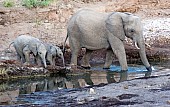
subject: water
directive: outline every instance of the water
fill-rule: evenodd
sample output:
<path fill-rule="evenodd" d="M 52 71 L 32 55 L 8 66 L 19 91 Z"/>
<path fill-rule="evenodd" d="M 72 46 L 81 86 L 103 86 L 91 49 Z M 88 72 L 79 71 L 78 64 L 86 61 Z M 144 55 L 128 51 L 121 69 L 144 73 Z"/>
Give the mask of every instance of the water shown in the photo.
<path fill-rule="evenodd" d="M 143 65 L 129 64 L 128 71 L 129 72 L 120 72 L 120 66 L 118 65 L 113 65 L 107 70 L 103 70 L 102 68 L 103 64 L 95 65 L 96 66 L 90 69 L 92 70 L 85 73 L 72 73 L 68 74 L 65 76 L 57 75 L 53 75 L 50 77 L 42 77 L 28 78 L 15 80 L 11 80 L 4 82 L 0 83 L 0 105 L 8 105 L 13 103 L 19 95 L 31 94 L 35 92 L 39 92 L 53 90 L 60 90 L 64 89 L 67 90 L 71 89 L 91 86 L 98 85 L 114 83 L 120 82 L 133 79 L 146 77 L 151 76 L 157 76 L 170 74 L 170 65 L 169 67 L 170 62 L 168 61 L 164 61 L 166 62 L 156 62 L 158 63 L 153 62 L 152 64 L 154 69 L 155 69 L 152 73 L 148 72 L 147 71 L 145 67 Z"/>

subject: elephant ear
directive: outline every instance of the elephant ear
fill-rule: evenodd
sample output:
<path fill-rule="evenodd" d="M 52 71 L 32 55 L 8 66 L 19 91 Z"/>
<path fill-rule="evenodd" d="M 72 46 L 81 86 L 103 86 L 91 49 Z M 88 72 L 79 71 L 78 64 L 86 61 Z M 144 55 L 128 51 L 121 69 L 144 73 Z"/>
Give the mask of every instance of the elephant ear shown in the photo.
<path fill-rule="evenodd" d="M 32 48 L 32 51 L 35 56 L 37 55 L 38 51 L 37 52 L 37 47 L 36 46 Z"/>
<path fill-rule="evenodd" d="M 57 53 L 58 56 L 61 57 L 63 56 L 61 49 L 57 46 L 55 46 Z"/>
<path fill-rule="evenodd" d="M 106 27 L 109 31 L 111 33 L 115 36 L 119 38 L 120 40 L 124 41 L 125 39 L 125 35 L 124 31 L 123 20 L 120 14 L 121 13 L 113 13 L 109 15 L 105 22 L 106 22 Z"/>
<path fill-rule="evenodd" d="M 36 43 L 32 42 L 29 43 L 29 48 L 33 53 L 36 57 L 38 52 L 37 50 L 37 46 Z"/>
<path fill-rule="evenodd" d="M 50 46 L 50 51 L 53 56 L 56 56 L 57 52 L 56 48 L 54 47 L 56 46 Z"/>

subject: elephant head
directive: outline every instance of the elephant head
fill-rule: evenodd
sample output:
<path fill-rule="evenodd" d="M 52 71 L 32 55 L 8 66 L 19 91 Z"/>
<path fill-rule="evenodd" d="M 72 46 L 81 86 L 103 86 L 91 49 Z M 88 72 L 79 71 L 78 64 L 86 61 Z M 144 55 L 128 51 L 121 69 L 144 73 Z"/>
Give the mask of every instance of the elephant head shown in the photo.
<path fill-rule="evenodd" d="M 36 57 L 41 59 L 43 63 L 45 68 L 47 67 L 46 60 L 45 56 L 46 56 L 47 51 L 45 46 L 41 41 L 34 39 L 30 41 L 28 45 L 29 47 L 29 48 L 34 55 Z"/>
<path fill-rule="evenodd" d="M 53 48 L 55 48 L 57 53 L 57 56 L 61 58 L 62 58 L 63 62 L 63 66 L 65 66 L 65 63 L 63 53 L 61 49 L 59 47 L 55 46 Z M 53 51 L 54 49 L 51 50 Z"/>
<path fill-rule="evenodd" d="M 106 27 L 111 33 L 122 41 L 126 40 L 125 39 L 125 36 L 131 39 L 132 39 L 134 45 L 139 51 L 140 56 L 143 63 L 148 70 L 149 71 L 151 71 L 151 67 L 147 59 L 145 49 L 145 44 L 143 34 L 143 30 L 141 20 L 140 18 L 130 13 L 126 13 L 116 12 L 111 14 L 110 14 L 107 19 L 106 22 Z"/>
<path fill-rule="evenodd" d="M 57 56 L 61 58 L 62 58 L 63 64 L 64 67 L 65 65 L 63 53 L 60 48 L 51 44 L 45 44 L 46 46 L 47 51 L 48 49 L 47 55 L 48 56 L 46 56 L 48 61 L 49 61 L 51 65 L 55 65 L 55 60 Z"/>

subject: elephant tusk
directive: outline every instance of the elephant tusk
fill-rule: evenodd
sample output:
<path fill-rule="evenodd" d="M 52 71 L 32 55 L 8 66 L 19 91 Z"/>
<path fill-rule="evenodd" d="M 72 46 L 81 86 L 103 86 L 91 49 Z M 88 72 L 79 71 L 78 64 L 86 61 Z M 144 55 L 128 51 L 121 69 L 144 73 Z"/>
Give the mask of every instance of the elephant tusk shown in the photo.
<path fill-rule="evenodd" d="M 151 46 L 149 44 L 145 43 L 146 46 L 150 48 Z"/>
<path fill-rule="evenodd" d="M 140 49 L 135 41 L 135 44 L 134 44 L 137 49 Z"/>

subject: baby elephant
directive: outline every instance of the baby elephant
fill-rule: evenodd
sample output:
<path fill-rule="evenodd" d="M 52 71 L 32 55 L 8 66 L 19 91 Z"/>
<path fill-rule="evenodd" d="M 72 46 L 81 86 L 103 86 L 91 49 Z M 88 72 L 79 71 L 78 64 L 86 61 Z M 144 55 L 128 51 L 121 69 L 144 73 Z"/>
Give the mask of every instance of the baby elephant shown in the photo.
<path fill-rule="evenodd" d="M 45 68 L 47 67 L 46 62 L 45 56 L 46 56 L 47 51 L 45 45 L 37 38 L 27 35 L 21 35 L 15 39 L 11 44 L 13 43 L 15 49 L 17 53 L 18 59 L 25 64 L 29 64 L 30 62 L 30 55 L 32 52 L 35 58 L 37 63 L 40 64 L 41 64 L 41 59 L 43 63 Z"/>
<path fill-rule="evenodd" d="M 50 65 L 55 66 L 55 61 L 57 56 L 61 58 L 62 58 L 63 62 L 63 66 L 65 67 L 65 63 L 63 53 L 61 49 L 57 46 L 47 43 L 48 44 L 44 44 L 47 50 L 46 60 L 49 61 Z"/>

